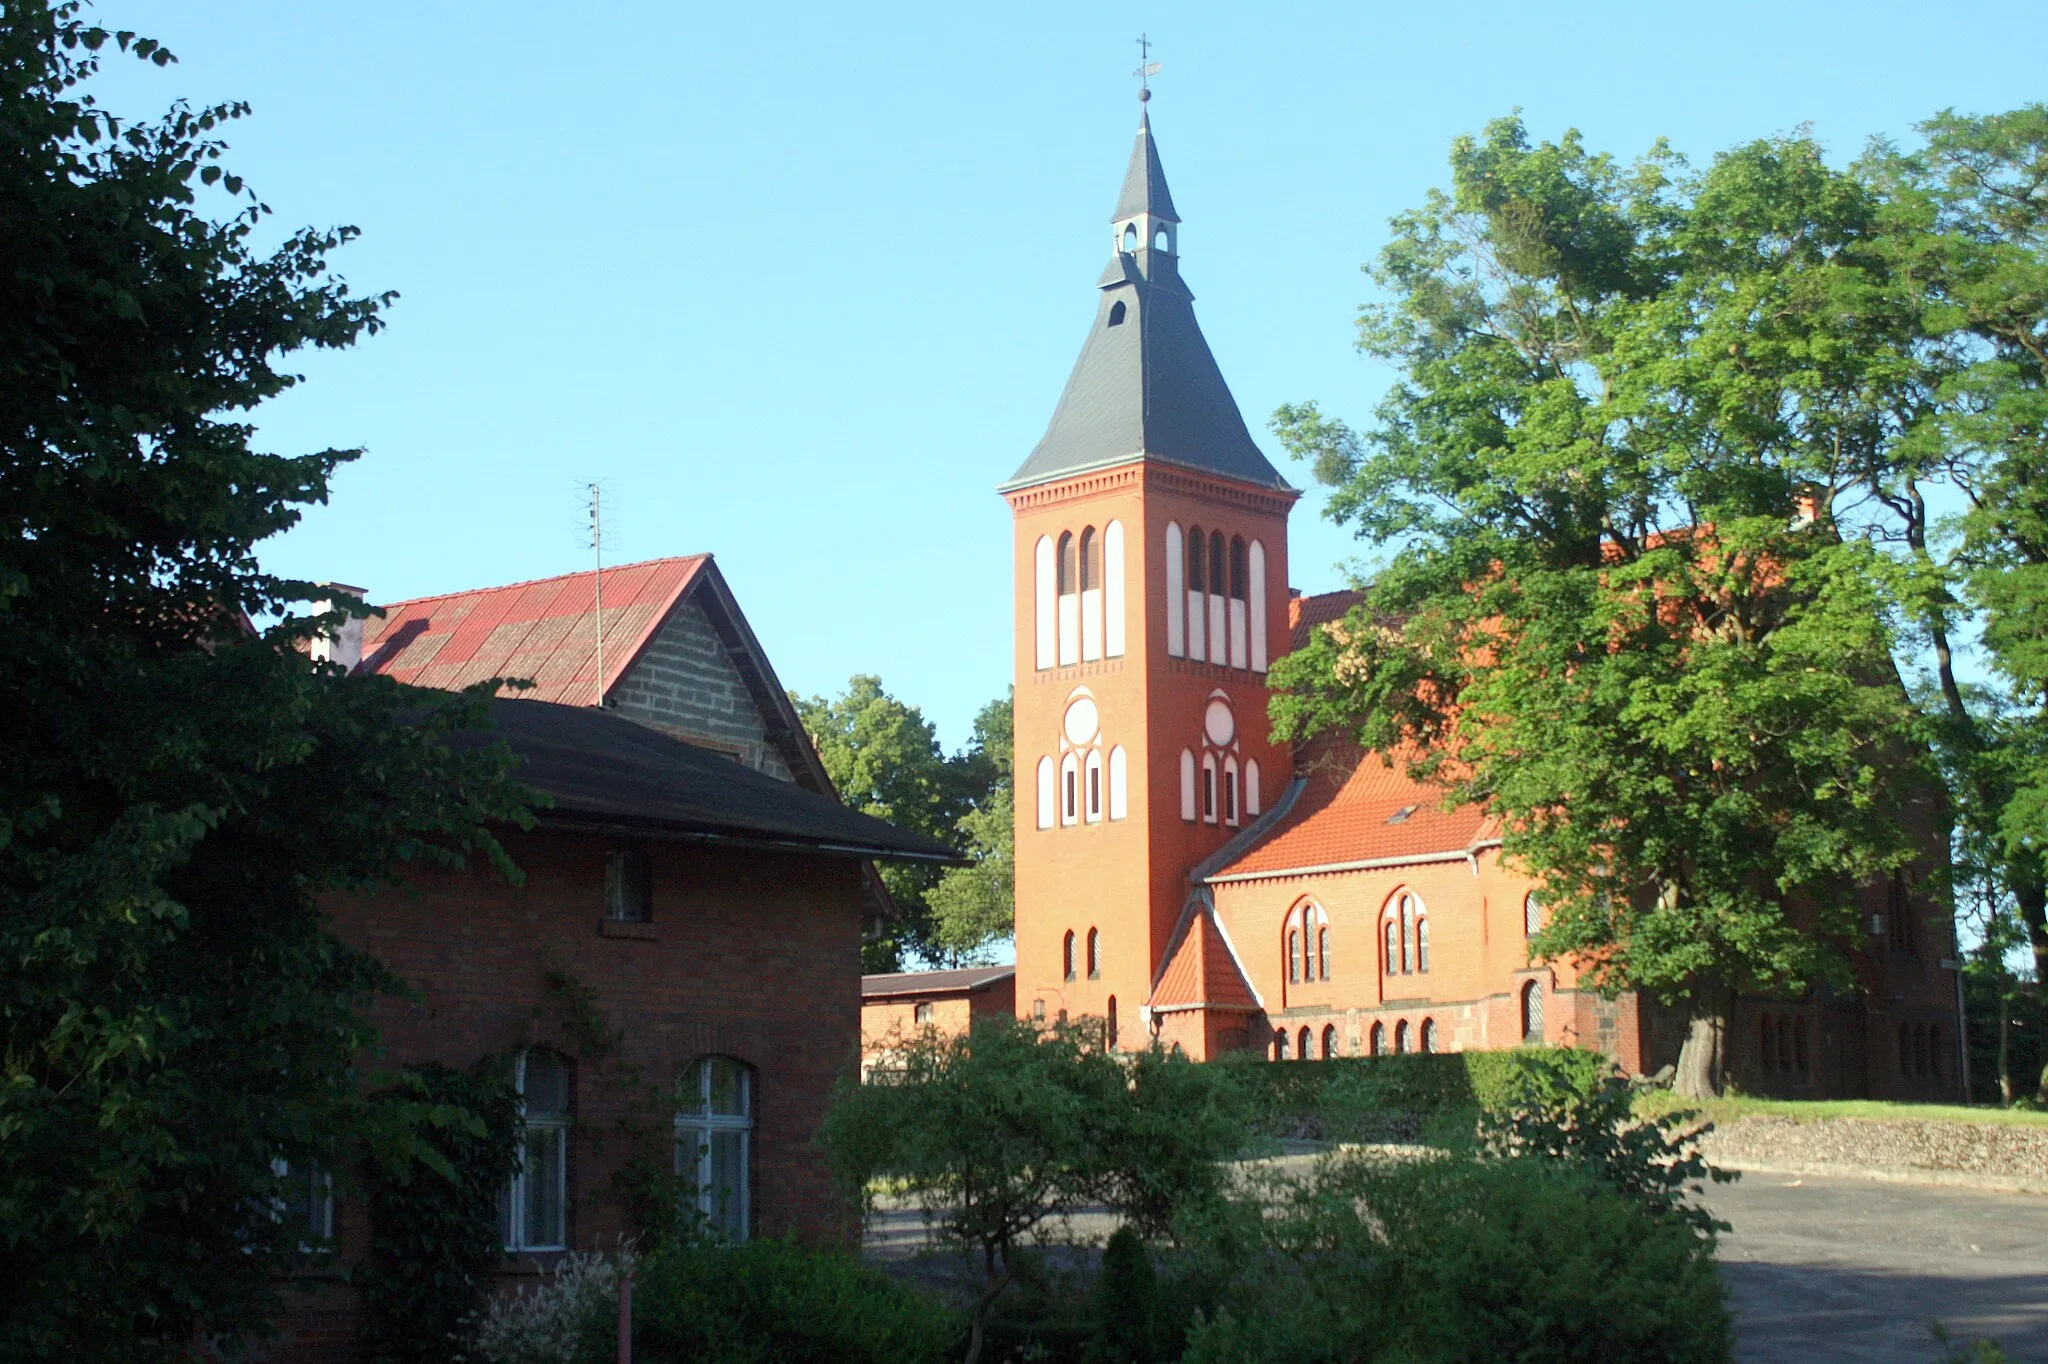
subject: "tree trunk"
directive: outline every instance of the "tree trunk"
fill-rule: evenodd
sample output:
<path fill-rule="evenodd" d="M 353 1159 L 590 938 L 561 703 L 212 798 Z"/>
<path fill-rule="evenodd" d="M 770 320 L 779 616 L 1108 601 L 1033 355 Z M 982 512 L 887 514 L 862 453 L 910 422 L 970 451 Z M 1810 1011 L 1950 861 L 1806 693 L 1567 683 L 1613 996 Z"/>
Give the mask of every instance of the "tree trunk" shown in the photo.
<path fill-rule="evenodd" d="M 1734 1002 L 1734 991 L 1715 991 L 1695 994 L 1688 1022 L 1688 1031 L 1679 1056 L 1673 1083 L 1674 1092 L 1682 1097 L 1697 1099 L 1716 1098 L 1722 1093 L 1726 1079 L 1728 1043 Z"/>
<path fill-rule="evenodd" d="M 1997 1069 L 1998 1083 L 2002 1105 L 2007 1108 L 2013 1107 L 2015 1092 L 2010 1060 L 2010 997 L 2001 986 L 1999 1001 L 1997 1047 Z"/>

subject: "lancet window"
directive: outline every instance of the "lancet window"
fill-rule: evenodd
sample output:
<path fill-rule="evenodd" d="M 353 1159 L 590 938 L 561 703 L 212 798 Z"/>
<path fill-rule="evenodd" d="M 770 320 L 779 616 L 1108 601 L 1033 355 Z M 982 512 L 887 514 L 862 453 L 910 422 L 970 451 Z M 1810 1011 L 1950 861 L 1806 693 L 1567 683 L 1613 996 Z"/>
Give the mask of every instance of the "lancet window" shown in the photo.
<path fill-rule="evenodd" d="M 1033 558 L 1034 666 L 1039 669 L 1070 666 L 1125 654 L 1124 530 L 1121 521 L 1112 520 L 1099 530 L 1092 526 L 1038 539 Z"/>

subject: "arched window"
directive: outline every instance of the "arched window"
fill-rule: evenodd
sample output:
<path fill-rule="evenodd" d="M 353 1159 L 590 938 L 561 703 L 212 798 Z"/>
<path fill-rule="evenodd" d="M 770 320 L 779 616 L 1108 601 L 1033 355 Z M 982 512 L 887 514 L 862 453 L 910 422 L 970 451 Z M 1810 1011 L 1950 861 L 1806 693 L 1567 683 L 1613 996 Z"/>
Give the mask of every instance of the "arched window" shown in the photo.
<path fill-rule="evenodd" d="M 1247 816 L 1256 817 L 1261 813 L 1260 768 L 1256 759 L 1248 759 L 1245 766 L 1244 787 L 1244 805 Z"/>
<path fill-rule="evenodd" d="M 1212 531 L 1209 538 L 1207 615 L 1207 629 L 1209 644 L 1208 661 L 1219 664 L 1228 663 L 1226 614 L 1228 559 L 1227 540 L 1220 531 Z"/>
<path fill-rule="evenodd" d="M 1062 945 L 1063 978 L 1067 981 L 1074 981 L 1076 977 L 1075 950 L 1075 933 L 1069 929 L 1063 936 Z"/>
<path fill-rule="evenodd" d="M 1233 537 L 1228 546 L 1229 566 L 1228 597 L 1229 665 L 1243 670 L 1249 666 L 1248 643 L 1248 567 L 1246 542 L 1240 537 Z"/>
<path fill-rule="evenodd" d="M 1314 1059 L 1312 1034 L 1310 1029 L 1305 1025 L 1300 1028 L 1297 1039 L 1299 1059 L 1303 1060 Z"/>
<path fill-rule="evenodd" d="M 1400 959 L 1400 945 L 1398 924 L 1394 917 L 1388 916 L 1383 925 L 1385 974 L 1391 976 L 1399 973 Z"/>
<path fill-rule="evenodd" d="M 1251 669 L 1263 673 L 1267 667 L 1267 622 L 1265 592 L 1265 556 L 1262 544 L 1254 539 L 1249 548 L 1249 569 Z"/>
<path fill-rule="evenodd" d="M 1337 1055 L 1337 1030 L 1333 1024 L 1327 1024 L 1323 1029 L 1321 1039 L 1321 1058 L 1326 1059 L 1334 1059 Z"/>
<path fill-rule="evenodd" d="M 1085 769 L 1086 791 L 1086 817 L 1089 822 L 1099 822 L 1103 817 L 1104 809 L 1103 772 L 1102 757 L 1099 747 L 1088 750 Z"/>
<path fill-rule="evenodd" d="M 1433 1019 L 1425 1018 L 1420 1026 L 1420 1051 L 1424 1054 L 1433 1054 L 1439 1050 L 1439 1042 L 1437 1028 Z"/>
<path fill-rule="evenodd" d="M 1427 974 L 1430 969 L 1430 944 L 1429 925 L 1427 916 L 1416 919 L 1416 970 L 1418 974 Z"/>
<path fill-rule="evenodd" d="M 1112 995 L 1107 998 L 1105 1029 L 1105 1042 L 1107 1049 L 1114 1051 L 1118 1046 L 1119 1037 L 1118 1010 L 1116 997 Z"/>
<path fill-rule="evenodd" d="M 1275 1029 L 1274 1041 L 1275 1059 L 1283 1061 L 1289 1059 L 1289 1036 L 1285 1029 Z"/>
<path fill-rule="evenodd" d="M 1544 1039 L 1544 992 L 1540 980 L 1531 979 L 1525 982 L 1520 992 L 1522 1042 L 1526 1045 L 1540 1044 Z"/>
<path fill-rule="evenodd" d="M 1525 896 L 1524 907 L 1524 924 L 1525 938 L 1533 938 L 1541 929 L 1541 906 L 1537 896 L 1532 892 Z"/>
<path fill-rule="evenodd" d="M 688 1182 L 694 1174 L 697 1209 L 718 1239 L 733 1243 L 747 1240 L 751 1230 L 750 1164 L 755 1093 L 753 1069 L 729 1057 L 713 1056 L 699 1059 L 685 1070 L 678 1087 L 675 1127 L 675 1173 Z"/>
<path fill-rule="evenodd" d="M 1067 667 L 1080 659 L 1080 571 L 1078 542 L 1070 532 L 1062 532 L 1057 543 L 1058 641 L 1058 664 Z"/>
<path fill-rule="evenodd" d="M 1181 529 L 1177 522 L 1168 522 L 1165 533 L 1166 643 L 1168 656 L 1184 657 L 1186 653 L 1184 622 L 1186 598 L 1185 575 L 1186 570 L 1184 540 Z"/>
<path fill-rule="evenodd" d="M 1187 657 L 1200 662 L 1206 658 L 1205 639 L 1207 612 L 1206 602 L 1207 582 L 1207 537 L 1198 525 L 1188 530 L 1186 583 L 1187 597 Z"/>
<path fill-rule="evenodd" d="M 1184 749 L 1180 755 L 1181 817 L 1186 821 L 1193 822 L 1197 817 L 1197 799 L 1195 759 L 1191 750 Z"/>
<path fill-rule="evenodd" d="M 1079 767 L 1077 755 L 1070 751 L 1063 756 L 1061 762 L 1061 822 L 1065 825 L 1072 825 L 1078 822 L 1080 812 Z"/>
<path fill-rule="evenodd" d="M 1301 929 L 1292 926 L 1288 931 L 1287 940 L 1288 978 L 1291 984 L 1300 981 L 1303 973 L 1301 968 L 1302 938 Z"/>
<path fill-rule="evenodd" d="M 1128 761 L 1125 749 L 1121 746 L 1115 746 L 1110 750 L 1108 766 L 1109 797 L 1108 812 L 1110 820 L 1122 820 L 1128 816 Z"/>
<path fill-rule="evenodd" d="M 1223 810 L 1224 822 L 1232 826 L 1239 824 L 1238 795 L 1238 773 L 1236 759 L 1226 758 L 1223 765 Z"/>
<path fill-rule="evenodd" d="M 1203 761 L 1202 817 L 1204 822 L 1213 823 L 1217 822 L 1217 768 L 1214 756 L 1205 754 Z"/>
<path fill-rule="evenodd" d="M 1368 1035 L 1368 1053 L 1373 1056 L 1384 1055 L 1385 1037 L 1384 1024 L 1375 1021 L 1371 1026 Z"/>
<path fill-rule="evenodd" d="M 1053 539 L 1041 535 L 1034 549 L 1035 668 L 1044 669 L 1055 667 L 1057 642 L 1057 581 L 1056 552 Z"/>
<path fill-rule="evenodd" d="M 1163 227 L 1159 227 L 1154 234 L 1153 249 L 1162 252 L 1170 250 L 1168 231 Z"/>
<path fill-rule="evenodd" d="M 1124 322 L 1126 314 L 1126 304 L 1122 301 L 1117 301 L 1112 304 L 1108 315 L 1107 326 L 1111 327 L 1120 326 Z"/>
<path fill-rule="evenodd" d="M 1103 657 L 1103 581 L 1101 540 L 1093 526 L 1084 528 L 1079 541 L 1079 561 L 1081 600 L 1082 660 L 1095 661 Z"/>
<path fill-rule="evenodd" d="M 1396 1023 L 1394 1030 L 1394 1054 L 1405 1054 L 1409 1049 L 1409 1026 L 1406 1020 L 1401 1020 Z"/>
<path fill-rule="evenodd" d="M 1329 928 L 1327 923 L 1319 923 L 1316 929 L 1316 957 L 1319 980 L 1328 981 L 1331 976 L 1331 967 L 1329 947 Z"/>
<path fill-rule="evenodd" d="M 1121 251 L 1126 254 L 1133 253 L 1137 250 L 1140 239 L 1136 223 L 1127 223 L 1123 229 L 1121 239 Z"/>
<path fill-rule="evenodd" d="M 567 1143 L 570 1120 L 571 1075 L 567 1061 L 552 1052 L 530 1049 L 514 1054 L 511 1079 L 518 1096 L 522 1130 L 520 1141 L 521 1168 L 500 1200 L 500 1230 L 506 1249 L 515 1252 L 566 1249 Z"/>
<path fill-rule="evenodd" d="M 1056 797 L 1056 781 L 1054 761 L 1049 755 L 1041 758 L 1037 765 L 1037 827 L 1042 830 L 1052 827 L 1055 821 Z"/>
<path fill-rule="evenodd" d="M 1105 528 L 1102 547 L 1103 604 L 1105 623 L 1104 652 L 1109 657 L 1122 657 L 1126 651 L 1124 529 L 1120 520 L 1111 520 Z"/>
<path fill-rule="evenodd" d="M 1099 931 L 1091 926 L 1086 939 L 1086 952 L 1087 978 L 1093 980 L 1100 978 L 1100 942 Z"/>

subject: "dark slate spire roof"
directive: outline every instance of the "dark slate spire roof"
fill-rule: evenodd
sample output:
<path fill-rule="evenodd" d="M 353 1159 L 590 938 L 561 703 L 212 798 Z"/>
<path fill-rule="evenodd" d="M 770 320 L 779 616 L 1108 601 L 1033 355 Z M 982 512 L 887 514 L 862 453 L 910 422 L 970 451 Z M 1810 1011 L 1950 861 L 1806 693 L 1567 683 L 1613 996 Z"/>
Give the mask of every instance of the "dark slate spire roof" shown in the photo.
<path fill-rule="evenodd" d="M 1180 276 L 1174 255 L 1143 242 L 1135 252 L 1118 251 L 1100 279 L 1097 315 L 1043 439 L 1002 490 L 1007 491 L 1144 458 L 1220 475 L 1242 482 L 1281 490 L 1289 487 L 1256 445 L 1195 319 L 1192 294 Z M 1143 117 L 1114 222 L 1142 212 L 1177 223 L 1147 119 Z"/>
<path fill-rule="evenodd" d="M 1179 222 L 1166 182 L 1150 127 L 1148 113 L 1141 105 L 1141 122 L 1112 221 L 1116 222 L 1148 212 L 1157 217 Z"/>

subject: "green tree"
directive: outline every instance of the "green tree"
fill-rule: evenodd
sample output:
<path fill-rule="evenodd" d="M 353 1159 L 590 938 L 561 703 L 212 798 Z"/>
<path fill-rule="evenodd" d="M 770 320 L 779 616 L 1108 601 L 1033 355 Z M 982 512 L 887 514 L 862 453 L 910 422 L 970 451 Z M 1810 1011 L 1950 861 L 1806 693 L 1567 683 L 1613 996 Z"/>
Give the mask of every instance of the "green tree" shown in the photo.
<path fill-rule="evenodd" d="M 1697 174 L 1660 145 L 1630 167 L 1588 152 L 1575 135 L 1538 146 L 1511 117 L 1454 146 L 1452 191 L 1401 217 L 1374 273 L 1392 300 L 1364 310 L 1360 345 L 1402 374 L 1362 437 L 1307 403 L 1276 414 L 1282 439 L 1336 489 L 1330 512 L 1377 546 L 1395 548 L 1357 610 L 1274 669 L 1274 720 L 1290 736 L 1337 726 L 1503 820 L 1506 854 L 1540 877 L 1549 918 L 1536 949 L 1579 958 L 1604 988 L 1636 987 L 1689 1008 L 1679 1084 L 1692 1095 L 1718 1091 L 1735 992 L 1798 993 L 1818 981 L 1848 982 L 1844 945 L 1860 932 L 1857 888 L 1908 860 L 1940 810 L 1891 654 L 1891 561 L 1838 521 L 1835 496 L 1901 440 L 1899 412 L 1930 382 L 1913 348 L 1915 316 L 1867 246 L 1878 210 L 1871 194 L 1800 136 L 1740 147 Z"/>
<path fill-rule="evenodd" d="M 1921 126 L 1926 145 L 1910 155 L 1882 145 L 1864 160 L 1864 171 L 1887 195 L 1889 265 L 1921 295 L 1926 344 L 1943 363 L 1938 408 L 1921 426 L 1907 460 L 1870 483 L 1920 576 L 1910 606 L 1927 639 L 1935 682 L 1929 700 L 1949 771 L 1968 869 L 1992 882 L 1994 899 L 2009 896 L 2032 954 L 2035 981 L 2048 980 L 2048 105 L 2035 104 L 2005 114 L 1971 117 L 1945 112 Z M 1972 682 L 1958 675 L 1955 638 L 1979 627 L 1990 674 Z M 1945 525 L 1938 511 L 1945 491 L 1963 510 Z M 2026 1085 L 2048 1103 L 2048 1067 Z"/>
<path fill-rule="evenodd" d="M 390 1159 L 399 1136 L 372 1112 L 355 1065 L 373 1036 L 358 1006 L 397 981 L 330 935 L 317 897 L 390 880 L 408 858 L 456 863 L 472 847 L 502 859 L 484 822 L 520 818 L 500 750 L 455 756 L 439 736 L 474 719 L 478 703 L 356 680 L 307 663 L 308 620 L 288 615 L 317 591 L 263 572 L 253 548 L 325 497 L 332 471 L 354 451 L 285 456 L 254 451 L 247 411 L 296 382 L 277 361 L 307 346 L 343 347 L 376 327 L 384 298 L 354 299 L 325 263 L 352 230 L 300 231 L 267 255 L 254 248 L 264 209 L 220 163 L 219 131 L 246 107 L 174 108 L 159 122 L 117 121 L 83 87 L 110 51 L 163 65 L 172 57 L 155 43 L 84 24 L 75 5 L 9 0 L 0 13 L 0 632 L 0 1119 L 0 1358 L 165 1359 L 185 1354 L 200 1327 L 229 1336 L 261 1330 L 276 1311 L 281 1276 L 301 1263 L 304 1233 L 275 1214 L 284 1190 L 272 1162 L 343 1171 L 369 1142 Z M 247 621 L 280 614 L 285 623 L 259 633 Z"/>
<path fill-rule="evenodd" d="M 840 697 L 791 697 L 831 779 L 847 804 L 902 827 L 951 843 L 965 843 L 973 862 L 960 870 L 902 864 L 878 870 L 900 914 L 890 933 L 864 948 L 865 971 L 903 970 L 907 955 L 931 963 L 954 964 L 970 959 L 991 940 L 1010 931 L 1010 832 L 1010 702 L 992 702 L 977 716 L 972 741 L 962 752 L 948 757 L 921 711 L 888 694 L 877 676 L 856 674 Z"/>

